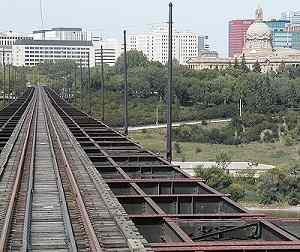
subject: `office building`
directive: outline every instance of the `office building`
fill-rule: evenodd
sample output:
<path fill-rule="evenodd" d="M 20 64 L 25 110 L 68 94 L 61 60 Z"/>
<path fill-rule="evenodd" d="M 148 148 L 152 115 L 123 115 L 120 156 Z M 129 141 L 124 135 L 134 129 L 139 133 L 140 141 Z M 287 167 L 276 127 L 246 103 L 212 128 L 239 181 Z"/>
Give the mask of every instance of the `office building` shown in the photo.
<path fill-rule="evenodd" d="M 3 62 L 3 53 L 4 55 L 4 63 L 7 64 L 12 64 L 13 59 L 12 58 L 12 46 L 16 41 L 17 40 L 30 40 L 34 39 L 30 36 L 24 35 L 19 33 L 11 32 L 13 31 L 9 31 L 7 32 L 1 32 L 0 35 L 0 63 L 2 66 Z"/>
<path fill-rule="evenodd" d="M 291 22 L 289 23 L 296 24 L 300 24 L 300 11 L 286 11 L 288 12 L 283 12 L 281 15 L 281 19 L 286 20 Z"/>
<path fill-rule="evenodd" d="M 234 55 L 242 53 L 243 47 L 244 49 L 245 40 L 245 36 L 247 31 L 251 24 L 253 24 L 255 20 L 251 19 L 246 19 L 244 20 L 231 20 L 229 23 L 229 33 L 228 37 L 229 41 L 228 40 L 229 50 L 229 57 L 233 57 Z"/>
<path fill-rule="evenodd" d="M 273 47 L 278 48 L 276 47 L 287 48 L 293 48 L 293 36 L 292 32 L 288 31 L 287 28 L 290 23 L 290 21 L 286 20 L 277 20 L 273 19 L 269 21 L 265 21 L 265 25 L 266 24 L 271 28 L 272 32 L 272 41 Z"/>
<path fill-rule="evenodd" d="M 202 35 L 198 36 L 198 50 L 206 50 L 204 49 L 209 50 L 210 48 L 210 46 L 208 40 L 208 36 L 207 36 Z"/>
<path fill-rule="evenodd" d="M 103 63 L 111 66 L 115 64 L 117 59 L 121 55 L 122 51 L 122 46 L 120 42 L 118 40 L 114 39 L 106 39 L 104 40 L 100 39 L 95 41 L 94 39 L 93 42 L 94 60 L 96 66 L 101 65 L 101 47 L 102 45 L 103 53 Z"/>
<path fill-rule="evenodd" d="M 86 67 L 88 66 L 88 59 L 90 59 L 91 66 L 94 66 L 92 41 L 68 40 L 17 40 L 13 46 L 12 44 L 12 52 L 13 64 L 16 66 L 33 66 L 37 65 L 46 61 L 65 60 L 71 60 L 76 61 L 77 65 L 81 61 L 83 66 Z"/>
<path fill-rule="evenodd" d="M 142 51 L 146 55 L 149 60 L 154 61 L 158 61 L 163 64 L 166 64 L 168 61 L 168 26 L 166 25 L 164 26 L 158 27 L 149 32 L 137 34 L 130 34 L 128 37 L 128 48 L 134 50 Z M 187 60 L 191 57 L 196 57 L 198 54 L 198 35 L 193 32 L 178 32 L 174 27 L 172 40 L 173 42 L 173 58 L 177 60 L 181 64 L 186 64 Z"/>

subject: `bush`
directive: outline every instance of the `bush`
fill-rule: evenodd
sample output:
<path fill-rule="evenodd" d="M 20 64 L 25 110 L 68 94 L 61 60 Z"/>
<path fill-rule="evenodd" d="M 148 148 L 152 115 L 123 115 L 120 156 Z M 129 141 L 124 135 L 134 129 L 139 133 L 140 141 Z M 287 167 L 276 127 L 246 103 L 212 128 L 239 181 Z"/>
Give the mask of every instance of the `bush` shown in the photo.
<path fill-rule="evenodd" d="M 231 163 L 231 155 L 228 153 L 223 151 L 219 153 L 216 156 L 216 163 L 218 167 L 224 170 L 227 170 L 229 166 Z"/>
<path fill-rule="evenodd" d="M 294 143 L 294 141 L 291 135 L 290 134 L 286 134 L 288 135 L 284 135 L 282 138 L 282 141 L 285 146 L 292 146 Z"/>
<path fill-rule="evenodd" d="M 235 138 L 234 133 L 234 129 L 231 127 L 225 127 L 221 129 L 217 129 L 217 128 L 210 129 L 204 128 L 198 125 L 190 126 L 185 125 L 187 126 L 182 126 L 175 129 L 173 129 L 174 139 L 177 141 L 196 142 L 200 143 L 221 144 L 226 144 L 230 145 L 235 144 L 239 144 L 240 140 Z"/>
<path fill-rule="evenodd" d="M 239 201 L 243 199 L 245 197 L 246 193 L 245 188 L 239 184 L 238 183 L 234 183 L 232 184 L 224 190 L 225 193 L 229 193 L 230 194 L 232 199 L 235 201 Z"/>
<path fill-rule="evenodd" d="M 286 171 L 282 169 L 276 168 L 264 173 L 264 174 L 259 177 L 257 185 L 257 191 L 259 198 L 260 203 L 265 204 L 270 204 L 284 202 L 287 197 L 287 195 L 289 191 L 289 180 L 288 176 L 287 171 Z"/>
<path fill-rule="evenodd" d="M 195 153 L 197 154 L 202 152 L 202 151 L 201 147 L 197 146 L 195 149 Z M 300 155 L 300 154 L 299 153 L 299 155 Z"/>
<path fill-rule="evenodd" d="M 201 124 L 204 126 L 207 126 L 208 124 L 208 122 L 206 120 L 202 120 Z"/>
<path fill-rule="evenodd" d="M 211 187 L 217 190 L 222 190 L 228 187 L 232 184 L 232 180 L 231 176 L 227 174 L 224 170 L 219 168 L 215 166 L 210 168 L 204 168 L 203 166 L 199 166 L 194 169 L 195 176 L 204 179 L 206 183 L 207 184 Z"/>
<path fill-rule="evenodd" d="M 296 206 L 300 204 L 300 192 L 298 191 L 293 191 L 289 193 L 288 196 L 288 204 L 292 206 Z"/>
<path fill-rule="evenodd" d="M 176 153 L 178 154 L 182 153 L 182 148 L 180 144 L 176 142 L 175 141 L 173 146 Z"/>

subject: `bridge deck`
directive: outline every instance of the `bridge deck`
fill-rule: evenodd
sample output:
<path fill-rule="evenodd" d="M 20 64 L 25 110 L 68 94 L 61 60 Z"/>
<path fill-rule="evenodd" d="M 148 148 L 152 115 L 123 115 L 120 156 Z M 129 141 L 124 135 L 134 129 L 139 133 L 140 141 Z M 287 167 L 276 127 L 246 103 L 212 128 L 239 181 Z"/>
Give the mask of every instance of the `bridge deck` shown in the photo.
<path fill-rule="evenodd" d="M 225 195 L 218 192 L 204 184 L 201 180 L 193 178 L 175 166 L 169 163 L 161 157 L 151 152 L 104 124 L 75 109 L 59 97 L 52 90 L 46 89 L 53 105 L 96 168 L 120 202 L 129 216 L 155 251 L 227 251 L 231 250 L 242 251 L 296 251 L 300 249 L 300 243 L 296 236 L 274 224 L 262 215 L 248 212 Z"/>
<path fill-rule="evenodd" d="M 151 152 L 104 124 L 77 110 L 48 88 L 29 89 L 23 97 L 15 101 L 0 112 L 0 230 L 1 234 L 0 251 L 124 251 L 238 251 L 300 251 L 298 220 L 275 219 L 247 211 L 231 200 L 229 196 L 218 192 L 204 184 L 201 179 L 191 177 L 176 166 L 169 163 L 163 158 Z"/>
<path fill-rule="evenodd" d="M 144 244 L 147 243 L 139 233 L 130 220 L 126 218 L 126 214 L 117 199 L 107 193 L 108 188 L 98 175 L 87 156 L 83 155 L 81 148 L 70 137 L 70 133 L 51 105 L 42 89 L 36 88 L 35 92 L 14 133 L 15 141 L 10 150 L 1 153 L 3 174 L 0 178 L 1 215 L 0 226 L 1 234 L 0 251 L 115 251 L 132 251 L 137 248 L 141 251 L 146 251 Z"/>

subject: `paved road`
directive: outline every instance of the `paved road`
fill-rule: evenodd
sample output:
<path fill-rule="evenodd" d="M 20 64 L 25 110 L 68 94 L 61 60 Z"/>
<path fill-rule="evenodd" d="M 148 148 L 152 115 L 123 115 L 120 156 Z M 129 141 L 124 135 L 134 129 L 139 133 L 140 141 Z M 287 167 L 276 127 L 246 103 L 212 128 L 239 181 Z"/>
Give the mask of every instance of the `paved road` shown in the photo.
<path fill-rule="evenodd" d="M 129 131 L 137 131 L 145 129 L 154 129 L 165 128 L 168 126 L 165 124 L 160 124 L 156 125 L 151 125 L 141 126 L 133 127 L 129 127 Z M 178 127 L 184 125 L 195 125 L 200 124 L 203 122 L 201 121 L 189 121 L 185 122 L 177 122 L 173 123 L 173 127 Z M 207 120 L 208 123 L 220 123 L 229 122 L 232 120 L 230 119 L 217 119 L 215 120 Z"/>
<path fill-rule="evenodd" d="M 228 167 L 228 169 L 231 174 L 235 174 L 241 171 L 249 169 L 255 171 L 255 176 L 259 176 L 260 174 L 274 168 L 276 166 L 263 164 L 251 165 L 250 162 L 231 162 Z M 218 165 L 215 163 L 217 162 L 204 162 L 206 161 L 200 162 L 202 161 L 196 162 L 179 162 L 173 161 L 175 162 L 171 162 L 175 165 L 177 165 L 186 172 L 193 176 L 194 176 L 194 168 L 199 167 L 197 166 L 201 165 L 205 168 L 207 168 Z"/>

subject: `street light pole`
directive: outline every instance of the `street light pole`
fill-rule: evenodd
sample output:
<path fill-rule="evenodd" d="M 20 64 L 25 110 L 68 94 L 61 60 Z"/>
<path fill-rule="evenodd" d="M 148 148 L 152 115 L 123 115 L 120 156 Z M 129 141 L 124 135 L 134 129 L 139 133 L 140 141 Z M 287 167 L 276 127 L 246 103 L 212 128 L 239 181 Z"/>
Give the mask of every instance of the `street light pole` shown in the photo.
<path fill-rule="evenodd" d="M 80 107 L 82 111 L 83 108 L 83 75 L 82 64 L 82 60 L 80 57 Z"/>
<path fill-rule="evenodd" d="M 8 67 L 8 100 L 10 100 L 10 96 L 11 82 L 11 66 L 9 62 Z"/>
<path fill-rule="evenodd" d="M 5 104 L 5 100 L 6 96 L 5 94 L 6 82 L 6 73 L 5 58 L 5 52 L 3 48 L 2 54 L 3 68 L 3 104 Z"/>
<path fill-rule="evenodd" d="M 124 96 L 124 133 L 127 137 L 128 133 L 128 66 L 127 55 L 126 34 L 126 30 L 124 30 L 124 75 L 125 79 Z"/>
<path fill-rule="evenodd" d="M 76 97 L 77 99 L 76 95 L 77 97 L 77 65 L 75 62 L 74 80 L 74 91 L 73 96 L 74 94 L 74 99 L 75 105 L 77 101 Z"/>
<path fill-rule="evenodd" d="M 172 74 L 173 68 L 172 60 L 173 56 L 172 47 L 173 43 L 172 38 L 173 38 L 172 25 L 173 25 L 172 8 L 173 7 L 172 3 L 169 3 L 169 39 L 168 37 L 169 42 L 168 67 L 168 79 L 167 100 L 167 108 L 168 106 L 167 113 L 167 136 L 166 157 L 169 162 L 173 161 L 172 160 L 172 92 L 173 72 Z"/>
<path fill-rule="evenodd" d="M 103 47 L 102 44 L 100 49 L 101 51 L 101 94 L 102 100 L 101 98 L 102 102 L 102 122 L 104 122 L 105 118 L 105 106 L 104 89 L 105 91 L 104 87 L 105 83 L 104 82 L 104 69 L 103 52 Z"/>
<path fill-rule="evenodd" d="M 12 89 L 12 98 L 13 100 L 16 96 L 15 94 L 16 92 L 15 93 L 16 88 L 17 76 L 17 70 L 14 66 L 13 71 L 14 75 L 14 79 Z"/>
<path fill-rule="evenodd" d="M 90 51 L 88 54 L 88 91 L 89 107 L 89 112 L 90 116 L 92 112 L 92 108 L 91 93 L 91 77 L 90 62 Z"/>

